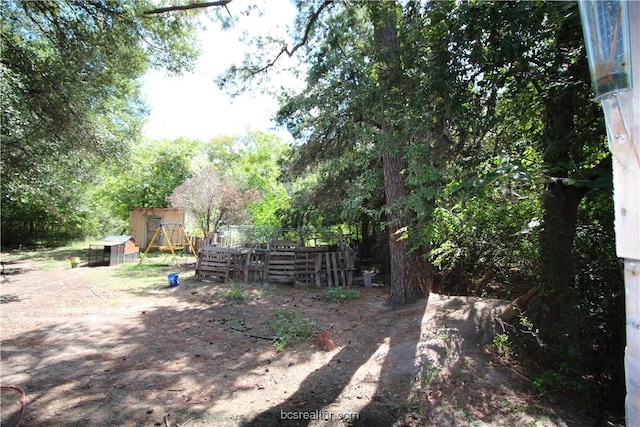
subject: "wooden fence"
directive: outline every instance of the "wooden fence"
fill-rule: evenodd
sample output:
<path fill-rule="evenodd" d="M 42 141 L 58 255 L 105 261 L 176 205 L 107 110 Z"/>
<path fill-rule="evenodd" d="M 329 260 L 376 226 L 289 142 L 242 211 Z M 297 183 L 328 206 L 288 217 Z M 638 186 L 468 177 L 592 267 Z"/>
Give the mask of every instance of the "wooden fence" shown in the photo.
<path fill-rule="evenodd" d="M 199 250 L 196 274 L 198 280 L 221 282 L 235 281 L 254 282 L 266 281 L 280 283 L 298 283 L 309 284 L 314 283 L 318 286 L 336 287 L 341 286 L 352 286 L 356 280 L 356 253 L 351 249 L 334 251 L 330 251 L 328 247 L 298 247 L 274 244 L 267 249 L 243 249 L 227 248 L 216 246 L 204 246 Z"/>

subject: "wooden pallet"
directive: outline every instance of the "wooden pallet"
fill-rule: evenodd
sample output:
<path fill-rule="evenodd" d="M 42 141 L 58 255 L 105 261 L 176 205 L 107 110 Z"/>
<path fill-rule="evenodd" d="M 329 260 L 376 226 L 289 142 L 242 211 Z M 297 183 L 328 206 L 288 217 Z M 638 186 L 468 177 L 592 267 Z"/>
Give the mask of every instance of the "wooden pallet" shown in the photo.
<path fill-rule="evenodd" d="M 315 278 L 317 286 L 321 286 L 326 283 L 327 287 L 352 286 L 355 269 L 355 252 L 351 251 L 339 251 L 337 252 L 331 252 L 317 253 L 315 257 Z"/>
<path fill-rule="evenodd" d="M 295 278 L 295 282 L 306 284 L 316 283 L 317 279 L 316 274 L 316 258 L 318 253 L 326 252 L 329 249 L 325 246 L 321 246 L 319 247 L 303 247 L 295 249 L 296 255 Z"/>
<path fill-rule="evenodd" d="M 196 268 L 197 275 L 197 279 L 207 281 L 227 283 L 231 277 L 232 267 L 232 262 L 236 253 L 237 255 L 237 250 L 233 249 L 216 247 L 205 247 L 200 251 Z"/>
<path fill-rule="evenodd" d="M 245 253 L 243 257 L 243 264 L 242 268 L 243 276 L 244 283 L 257 282 L 265 279 L 267 273 L 266 269 L 268 258 L 267 250 L 261 250 L 252 250 Z"/>
<path fill-rule="evenodd" d="M 295 283 L 296 261 L 296 252 L 292 251 L 275 251 L 271 253 L 270 251 L 267 269 L 267 277 L 270 282 L 287 283 Z"/>

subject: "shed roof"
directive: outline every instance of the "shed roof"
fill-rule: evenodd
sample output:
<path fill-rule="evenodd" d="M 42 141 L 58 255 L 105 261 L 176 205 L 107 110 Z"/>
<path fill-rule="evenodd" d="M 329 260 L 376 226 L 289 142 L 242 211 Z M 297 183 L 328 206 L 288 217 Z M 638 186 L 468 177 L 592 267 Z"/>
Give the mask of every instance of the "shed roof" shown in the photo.
<path fill-rule="evenodd" d="M 124 235 L 117 235 L 113 236 L 109 236 L 105 237 L 102 241 L 91 244 L 91 246 L 115 246 L 123 244 L 130 240 L 135 241 L 132 236 Z"/>
<path fill-rule="evenodd" d="M 132 236 L 128 235 L 114 235 L 112 236 L 108 236 L 104 238 L 105 243 L 106 242 L 116 242 L 123 243 L 133 239 L 135 241 Z"/>

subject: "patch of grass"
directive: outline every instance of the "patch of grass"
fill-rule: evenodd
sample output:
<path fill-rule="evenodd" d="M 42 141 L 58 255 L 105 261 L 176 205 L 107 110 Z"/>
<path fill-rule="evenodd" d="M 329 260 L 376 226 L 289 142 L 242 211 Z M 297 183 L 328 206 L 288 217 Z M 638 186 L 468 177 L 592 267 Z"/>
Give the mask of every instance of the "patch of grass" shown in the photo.
<path fill-rule="evenodd" d="M 25 249 L 13 250 L 7 253 L 5 261 L 24 260 L 39 262 L 39 268 L 46 270 L 52 270 L 66 267 L 70 267 L 70 257 L 79 257 L 82 263 L 86 262 L 87 252 L 90 241 L 75 241 L 64 246 L 54 247 L 38 246 L 31 249 Z"/>
<path fill-rule="evenodd" d="M 286 348 L 299 342 L 303 341 L 311 336 L 315 330 L 316 324 L 313 320 L 299 317 L 293 310 L 287 308 L 275 309 L 276 320 L 273 322 L 272 327 L 275 336 L 273 345 L 278 352 L 282 351 Z"/>
<path fill-rule="evenodd" d="M 503 397 L 502 401 L 501 406 L 506 410 L 512 413 L 520 413 L 524 412 L 526 408 L 524 404 L 520 403 L 514 403 Z"/>
<path fill-rule="evenodd" d="M 140 290 L 149 288 L 163 288 L 168 287 L 168 280 L 167 275 L 170 273 L 179 273 L 179 280 L 181 284 L 188 278 L 185 272 L 179 271 L 173 266 L 169 266 L 161 264 L 149 263 L 127 262 L 129 263 L 122 264 L 112 267 L 100 267 L 96 269 L 89 268 L 97 274 L 102 270 L 112 276 L 120 278 L 123 283 Z"/>
<path fill-rule="evenodd" d="M 342 287 L 335 288 L 329 288 L 323 292 L 323 297 L 328 300 L 334 302 L 343 301 L 345 300 L 356 299 L 360 297 L 360 291 L 353 289 L 346 289 Z"/>
<path fill-rule="evenodd" d="M 407 399 L 397 396 L 393 396 L 387 401 L 386 406 L 390 413 L 394 415 L 395 417 L 400 418 L 408 414 L 420 414 L 423 408 L 421 406 L 418 402 L 415 402 L 411 399 Z"/>
<path fill-rule="evenodd" d="M 241 287 L 237 286 L 233 286 L 232 288 L 228 289 L 224 292 L 223 297 L 228 300 L 233 300 L 240 301 L 245 299 L 244 291 L 243 291 Z"/>
<path fill-rule="evenodd" d="M 415 380 L 422 388 L 428 387 L 431 382 L 437 377 L 438 372 L 437 368 L 433 366 L 429 363 L 426 363 L 423 367 L 422 371 L 416 375 Z"/>
<path fill-rule="evenodd" d="M 122 264 L 118 266 L 121 270 L 132 277 L 142 277 L 146 276 L 150 274 L 162 274 L 166 271 L 167 273 L 176 269 L 162 264 L 140 263 L 136 262 L 130 262 Z"/>

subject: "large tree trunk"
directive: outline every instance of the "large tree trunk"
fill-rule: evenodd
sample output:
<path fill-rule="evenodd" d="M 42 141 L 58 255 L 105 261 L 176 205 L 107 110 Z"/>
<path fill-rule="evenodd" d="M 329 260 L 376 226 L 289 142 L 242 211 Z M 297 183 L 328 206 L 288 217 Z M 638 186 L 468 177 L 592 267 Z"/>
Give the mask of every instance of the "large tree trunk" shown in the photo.
<path fill-rule="evenodd" d="M 575 237 L 577 216 L 579 203 L 586 192 L 584 187 L 580 188 L 572 185 L 566 185 L 559 181 L 548 183 L 547 188 L 542 197 L 543 213 L 543 228 L 540 235 L 541 259 L 541 276 L 544 287 L 544 294 L 563 294 L 570 288 L 573 272 L 573 242 Z"/>
<path fill-rule="evenodd" d="M 390 250 L 391 289 L 388 303 L 395 306 L 409 304 L 421 298 L 428 297 L 432 284 L 432 269 L 430 263 L 426 260 L 421 250 L 413 250 L 411 236 L 403 238 L 401 230 L 403 224 L 397 206 L 398 202 L 407 196 L 405 183 L 401 173 L 405 166 L 404 161 L 397 156 L 388 153 L 383 156 L 384 183 L 386 202 L 387 206 L 391 208 L 388 217 L 388 234 Z"/>
<path fill-rule="evenodd" d="M 539 307 L 539 322 L 538 326 L 550 339 L 554 337 L 554 325 L 561 315 L 563 306 L 567 300 L 567 296 L 570 294 L 574 271 L 573 254 L 573 245 L 575 236 L 578 207 L 582 198 L 586 193 L 586 189 L 570 185 L 566 185 L 560 181 L 549 183 L 542 197 L 543 213 L 543 227 L 540 234 L 540 247 L 541 283 Z"/>
<path fill-rule="evenodd" d="M 574 155 L 584 141 L 577 137 L 580 133 L 575 124 L 574 116 L 590 112 L 581 104 L 576 87 L 568 84 L 562 85 L 558 84 L 551 87 L 545 101 L 544 128 L 545 149 L 543 159 L 545 164 L 552 167 L 548 173 L 552 177 L 547 184 L 542 196 L 543 222 L 540 237 L 540 283 L 538 287 L 538 296 L 532 303 L 533 316 L 536 328 L 540 330 L 540 336 L 550 350 L 544 353 L 552 355 L 557 344 L 566 345 L 566 326 L 577 322 L 568 315 L 567 306 L 571 303 L 573 295 L 572 288 L 575 270 L 573 252 L 579 203 L 588 191 L 588 187 L 573 185 L 567 182 Z M 586 61 L 571 65 L 568 70 L 567 81 L 571 76 L 575 79 L 589 77 Z M 587 173 L 583 169 L 581 178 L 588 179 Z M 575 325 L 569 329 L 576 330 Z"/>
<path fill-rule="evenodd" d="M 371 2 L 369 8 L 374 28 L 374 33 L 379 63 L 380 63 L 378 79 L 380 87 L 387 93 L 380 107 L 381 138 L 379 142 L 383 148 L 383 163 L 385 198 L 388 211 L 388 232 L 390 255 L 391 290 L 388 303 L 394 306 L 409 304 L 420 298 L 428 297 L 432 283 L 432 269 L 421 250 L 414 248 L 413 241 L 410 232 L 406 238 L 397 232 L 406 226 L 410 226 L 413 215 L 409 214 L 401 215 L 399 203 L 407 197 L 407 189 L 403 173 L 407 166 L 402 157 L 402 151 L 391 123 L 395 118 L 387 116 L 394 111 L 392 104 L 392 94 L 401 89 L 403 74 L 397 32 L 396 2 Z"/>

